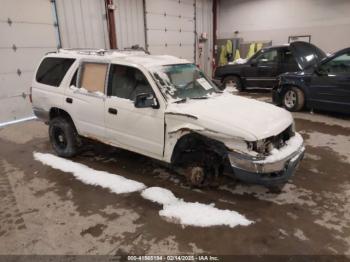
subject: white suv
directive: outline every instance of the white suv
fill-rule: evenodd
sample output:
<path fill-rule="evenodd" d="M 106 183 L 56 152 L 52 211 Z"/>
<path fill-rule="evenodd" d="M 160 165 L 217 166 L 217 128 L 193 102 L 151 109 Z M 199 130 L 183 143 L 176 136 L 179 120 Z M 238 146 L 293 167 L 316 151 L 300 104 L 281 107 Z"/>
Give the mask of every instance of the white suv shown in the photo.
<path fill-rule="evenodd" d="M 285 110 L 266 103 L 221 92 L 196 66 L 185 60 L 170 56 L 161 56 L 149 55 L 141 51 L 69 50 L 61 50 L 47 54 L 41 61 L 32 84 L 32 98 L 34 115 L 49 124 L 49 134 L 53 148 L 60 157 L 71 157 L 78 153 L 82 137 L 91 138 L 111 145 L 148 156 L 182 168 L 189 182 L 196 186 L 201 186 L 213 181 L 222 174 L 225 168 L 229 167 L 235 177 L 243 181 L 273 186 L 285 183 L 294 172 L 304 153 L 303 139 L 295 130 L 291 114 Z"/>

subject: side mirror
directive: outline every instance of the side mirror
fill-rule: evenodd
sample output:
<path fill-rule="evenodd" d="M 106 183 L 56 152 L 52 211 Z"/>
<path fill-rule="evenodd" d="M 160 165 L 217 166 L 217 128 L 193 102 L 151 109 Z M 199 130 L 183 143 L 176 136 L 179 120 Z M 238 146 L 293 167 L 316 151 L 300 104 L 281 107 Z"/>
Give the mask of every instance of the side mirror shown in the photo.
<path fill-rule="evenodd" d="M 253 67 L 257 66 L 258 62 L 256 59 L 252 59 L 250 62 L 250 65 Z"/>
<path fill-rule="evenodd" d="M 323 67 L 316 67 L 314 71 L 318 76 L 327 76 L 328 74 L 329 73 L 325 70 L 321 68 Z"/>
<path fill-rule="evenodd" d="M 136 96 L 134 104 L 136 108 L 149 108 L 147 107 L 155 108 L 159 108 L 159 105 L 157 100 L 153 94 L 151 93 L 141 93 Z"/>

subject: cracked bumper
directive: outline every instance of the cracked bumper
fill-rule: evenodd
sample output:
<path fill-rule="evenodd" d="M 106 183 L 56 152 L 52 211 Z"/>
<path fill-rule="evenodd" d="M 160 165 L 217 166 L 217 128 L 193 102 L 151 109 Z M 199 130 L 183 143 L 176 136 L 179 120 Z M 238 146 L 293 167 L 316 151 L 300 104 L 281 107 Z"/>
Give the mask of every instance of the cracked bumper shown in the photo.
<path fill-rule="evenodd" d="M 236 178 L 240 180 L 248 183 L 259 184 L 267 186 L 272 186 L 282 184 L 287 182 L 289 178 L 293 175 L 304 155 L 305 149 L 304 145 L 301 145 L 295 152 L 284 158 L 278 160 L 274 162 L 264 163 L 260 160 L 254 160 L 235 153 L 230 153 L 229 158 L 234 176 Z"/>

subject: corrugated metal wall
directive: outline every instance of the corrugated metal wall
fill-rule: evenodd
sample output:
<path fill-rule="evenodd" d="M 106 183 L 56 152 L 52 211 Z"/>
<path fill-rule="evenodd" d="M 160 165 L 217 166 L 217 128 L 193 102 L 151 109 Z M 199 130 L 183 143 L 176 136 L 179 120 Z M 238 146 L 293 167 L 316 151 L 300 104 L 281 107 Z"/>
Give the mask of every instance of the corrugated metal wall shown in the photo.
<path fill-rule="evenodd" d="M 54 25 L 53 11 L 51 2 L 47 0 L 33 0 L 29 1 L 17 0 L 0 0 L 0 123 L 13 120 L 27 117 L 32 115 L 32 111 L 28 96 L 34 71 L 39 61 L 44 54 L 57 48 L 56 29 Z"/>
<path fill-rule="evenodd" d="M 212 0 L 195 0 L 196 4 L 196 35 L 197 33 L 196 42 L 196 62 L 199 66 L 207 75 L 211 77 L 212 73 L 212 62 L 213 40 L 213 18 L 212 7 L 213 3 Z M 202 33 L 207 33 L 208 37 L 206 41 L 202 42 L 202 52 L 200 52 L 199 45 L 199 38 Z"/>
<path fill-rule="evenodd" d="M 107 28 L 106 15 L 104 0 L 56 0 L 58 19 L 61 39 L 63 48 L 108 48 L 109 44 Z"/>
<path fill-rule="evenodd" d="M 116 24 L 117 44 L 118 48 L 122 49 L 130 47 L 133 45 L 138 45 L 142 47 L 145 47 L 144 15 L 143 0 L 114 0 L 115 6 L 115 18 Z"/>

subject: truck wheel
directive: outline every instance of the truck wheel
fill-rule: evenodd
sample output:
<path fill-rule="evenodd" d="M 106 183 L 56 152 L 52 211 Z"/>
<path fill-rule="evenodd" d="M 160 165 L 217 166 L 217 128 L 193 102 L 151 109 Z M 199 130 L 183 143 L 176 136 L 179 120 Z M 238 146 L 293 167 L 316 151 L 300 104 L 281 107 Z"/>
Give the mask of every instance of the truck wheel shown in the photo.
<path fill-rule="evenodd" d="M 223 89 L 227 89 L 229 91 L 236 91 L 234 90 L 243 91 L 244 89 L 244 87 L 242 83 L 240 78 L 236 76 L 228 76 L 224 78 L 223 83 Z"/>
<path fill-rule="evenodd" d="M 49 135 L 51 144 L 57 155 L 63 157 L 68 157 L 66 158 L 72 157 L 76 155 L 78 151 L 78 135 L 74 126 L 68 119 L 60 117 L 56 117 L 50 121 L 49 126 Z"/>
<path fill-rule="evenodd" d="M 289 111 L 296 112 L 294 111 L 299 111 L 304 107 L 305 101 L 305 97 L 303 91 L 296 87 L 292 87 L 287 89 L 283 96 L 282 103 L 285 108 Z"/>

